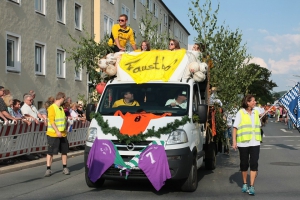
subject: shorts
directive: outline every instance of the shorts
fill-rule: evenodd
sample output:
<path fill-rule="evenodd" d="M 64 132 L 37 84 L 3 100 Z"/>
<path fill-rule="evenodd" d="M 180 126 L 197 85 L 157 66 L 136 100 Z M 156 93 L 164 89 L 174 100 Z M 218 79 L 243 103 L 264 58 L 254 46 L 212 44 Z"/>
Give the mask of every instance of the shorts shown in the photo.
<path fill-rule="evenodd" d="M 260 149 L 260 145 L 256 146 L 244 147 L 238 147 L 239 151 L 240 159 L 240 171 L 248 171 L 249 165 L 251 171 L 258 171 L 258 164 Z"/>
<path fill-rule="evenodd" d="M 68 137 L 60 137 L 62 138 L 56 137 L 51 137 L 47 135 L 47 143 L 48 149 L 47 154 L 52 155 L 57 155 L 58 153 L 59 152 L 64 155 L 66 155 L 69 151 L 69 144 L 67 138 Z"/>
<path fill-rule="evenodd" d="M 113 51 L 116 52 L 120 52 L 120 50 L 115 44 L 112 48 Z"/>

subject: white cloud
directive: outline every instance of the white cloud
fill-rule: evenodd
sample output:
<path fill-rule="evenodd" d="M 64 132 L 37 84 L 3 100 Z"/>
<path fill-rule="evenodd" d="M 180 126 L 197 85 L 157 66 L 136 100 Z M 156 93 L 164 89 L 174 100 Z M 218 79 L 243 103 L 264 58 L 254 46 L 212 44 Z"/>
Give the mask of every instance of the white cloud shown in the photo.
<path fill-rule="evenodd" d="M 289 55 L 288 59 L 282 59 L 278 60 L 270 59 L 266 62 L 263 58 L 257 57 L 252 58 L 249 62 L 250 63 L 254 63 L 259 65 L 262 67 L 266 68 L 272 72 L 272 74 L 291 74 L 295 73 L 296 74 L 300 74 L 300 54 L 292 54 L 290 55 Z"/>
<path fill-rule="evenodd" d="M 286 35 L 282 35 L 266 36 L 265 39 L 267 41 L 269 41 L 276 45 L 281 46 L 286 48 L 290 48 L 292 46 L 300 46 L 300 34 L 284 34 Z"/>
<path fill-rule="evenodd" d="M 282 59 L 278 61 L 271 59 L 268 60 L 269 68 L 274 74 L 285 74 L 289 73 L 290 74 L 294 72 L 292 71 L 299 73 L 300 65 L 300 54 L 294 54 L 289 56 L 287 60 Z"/>
<path fill-rule="evenodd" d="M 263 29 L 258 29 L 258 32 L 264 34 L 269 34 L 269 32 L 267 30 Z"/>
<path fill-rule="evenodd" d="M 253 63 L 262 66 L 260 67 L 268 68 L 268 67 L 266 63 L 263 59 L 258 57 L 253 57 L 255 58 L 250 59 L 249 64 Z"/>

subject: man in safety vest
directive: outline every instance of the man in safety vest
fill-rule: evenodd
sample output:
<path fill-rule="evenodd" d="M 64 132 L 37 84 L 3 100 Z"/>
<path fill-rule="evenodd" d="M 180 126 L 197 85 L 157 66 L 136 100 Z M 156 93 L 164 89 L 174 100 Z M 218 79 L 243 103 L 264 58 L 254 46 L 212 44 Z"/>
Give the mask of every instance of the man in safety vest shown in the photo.
<path fill-rule="evenodd" d="M 59 151 L 62 154 L 63 174 L 68 175 L 70 174 L 69 170 L 67 167 L 67 154 L 69 150 L 69 146 L 67 138 L 66 129 L 66 118 L 64 110 L 61 106 L 63 103 L 66 96 L 64 93 L 60 92 L 56 95 L 56 99 L 55 101 L 48 109 L 48 125 L 46 135 L 47 133 L 47 143 L 48 147 L 47 158 L 47 169 L 45 174 L 45 178 L 51 176 L 52 172 L 51 171 L 51 166 L 54 154 L 58 154 Z"/>

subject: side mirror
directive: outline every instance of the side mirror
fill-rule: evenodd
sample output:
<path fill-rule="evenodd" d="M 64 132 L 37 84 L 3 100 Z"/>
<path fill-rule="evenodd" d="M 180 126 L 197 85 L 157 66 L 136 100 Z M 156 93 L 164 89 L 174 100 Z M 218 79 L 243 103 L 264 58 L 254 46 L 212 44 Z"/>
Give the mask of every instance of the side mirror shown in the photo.
<path fill-rule="evenodd" d="M 92 104 L 87 104 L 86 109 L 86 115 L 87 121 L 91 121 L 90 114 L 93 112 L 95 112 L 96 108 L 95 104 L 94 104 L 90 103 Z"/>
<path fill-rule="evenodd" d="M 197 114 L 199 117 L 199 123 L 205 123 L 207 122 L 208 114 L 208 105 L 203 104 L 199 104 L 201 105 L 198 105 L 197 110 Z"/>

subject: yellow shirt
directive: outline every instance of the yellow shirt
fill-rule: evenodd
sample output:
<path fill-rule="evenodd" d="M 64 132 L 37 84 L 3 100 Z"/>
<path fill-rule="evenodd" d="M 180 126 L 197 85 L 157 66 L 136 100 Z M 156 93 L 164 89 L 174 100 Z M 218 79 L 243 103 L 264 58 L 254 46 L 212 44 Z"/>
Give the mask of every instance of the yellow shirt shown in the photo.
<path fill-rule="evenodd" d="M 120 99 L 120 100 L 115 101 L 112 107 L 125 106 L 140 106 L 138 102 L 134 100 L 133 102 L 128 104 L 126 103 L 125 103 L 124 99 Z"/>
<path fill-rule="evenodd" d="M 112 28 L 112 32 L 110 38 L 108 42 L 108 45 L 111 46 L 116 45 L 115 40 L 117 38 L 119 39 L 119 43 L 121 47 L 125 48 L 126 46 L 127 41 L 129 40 L 131 45 L 135 45 L 136 44 L 134 38 L 134 33 L 132 29 L 128 26 L 127 25 L 126 29 L 121 28 L 119 24 L 114 24 Z"/>

